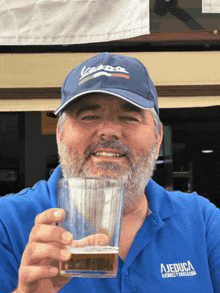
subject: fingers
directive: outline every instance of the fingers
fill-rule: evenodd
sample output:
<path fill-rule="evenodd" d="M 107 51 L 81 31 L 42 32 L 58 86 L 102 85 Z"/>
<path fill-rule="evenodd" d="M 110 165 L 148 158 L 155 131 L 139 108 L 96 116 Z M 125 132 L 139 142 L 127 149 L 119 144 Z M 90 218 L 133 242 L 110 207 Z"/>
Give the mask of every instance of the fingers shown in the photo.
<path fill-rule="evenodd" d="M 45 224 L 49 225 L 54 224 L 58 222 L 61 222 L 65 217 L 65 211 L 62 209 L 55 208 L 51 208 L 37 215 L 35 219 L 35 225 Z"/>
<path fill-rule="evenodd" d="M 96 235 L 91 235 L 82 239 L 78 240 L 73 240 L 71 244 L 69 245 L 72 247 L 79 247 L 92 246 L 99 245 L 97 246 L 102 246 L 107 245 L 109 241 L 109 237 L 107 235 L 103 234 L 94 234 Z"/>
<path fill-rule="evenodd" d="M 45 266 L 24 266 L 26 267 L 22 267 L 19 272 L 21 276 L 25 276 L 25 278 L 21 278 L 20 282 L 28 284 L 33 282 L 37 280 L 44 279 L 52 278 L 58 274 L 58 269 L 57 267 Z"/>
<path fill-rule="evenodd" d="M 23 254 L 21 264 L 19 271 L 19 277 L 18 288 L 19 288 L 18 292 L 26 293 L 30 292 L 30 288 L 38 288 L 38 286 L 42 287 L 42 280 L 46 281 L 47 286 L 42 290 L 41 288 L 36 292 L 57 292 L 53 287 L 52 280 L 58 276 L 59 271 L 57 266 L 54 266 L 54 263 L 58 263 L 60 261 L 68 261 L 71 257 L 71 253 L 67 249 L 63 250 L 58 247 L 49 244 L 39 243 L 33 248 L 33 243 L 27 246 Z M 47 257 L 52 257 L 58 261 L 52 260 Z M 60 281 L 56 284 L 62 287 Z M 66 284 L 68 281 L 66 279 Z"/>
<path fill-rule="evenodd" d="M 71 258 L 71 253 L 67 250 L 66 245 L 71 243 L 73 240 L 73 235 L 65 230 L 60 226 L 54 225 L 57 223 L 62 221 L 65 217 L 65 211 L 62 209 L 48 209 L 35 217 L 35 224 L 29 236 L 29 241 L 23 253 L 19 273 L 19 292 L 29 292 L 28 288 L 31 286 L 37 286 L 42 283 L 40 280 L 42 279 L 49 284 L 52 284 L 50 279 L 58 274 L 58 268 L 50 265 L 52 261 L 65 262 Z M 52 290 L 47 292 L 56 292 Z"/>
<path fill-rule="evenodd" d="M 22 265 L 26 266 L 38 264 L 43 260 L 47 259 L 51 259 L 59 261 L 67 261 L 71 258 L 71 254 L 65 247 L 61 248 L 55 245 L 50 244 L 46 243 L 35 243 L 33 242 L 28 245 L 25 250 L 23 254 L 22 261 Z"/>
<path fill-rule="evenodd" d="M 35 226 L 33 227 L 29 237 L 29 243 L 34 242 L 44 243 L 48 243 L 48 242 L 63 246 L 71 243 L 73 239 L 73 238 L 72 234 L 63 229 L 61 226 L 56 226 L 55 223 L 63 220 L 65 216 L 65 211 L 61 209 L 49 209 L 40 214 L 37 215 L 35 219 Z"/>
<path fill-rule="evenodd" d="M 73 239 L 73 235 L 69 232 L 68 232 L 61 227 L 60 226 L 46 225 L 43 224 L 41 225 L 34 226 L 29 237 L 29 242 L 42 242 L 47 243 L 49 242 L 56 243 L 59 245 L 66 245 L 71 243 Z"/>

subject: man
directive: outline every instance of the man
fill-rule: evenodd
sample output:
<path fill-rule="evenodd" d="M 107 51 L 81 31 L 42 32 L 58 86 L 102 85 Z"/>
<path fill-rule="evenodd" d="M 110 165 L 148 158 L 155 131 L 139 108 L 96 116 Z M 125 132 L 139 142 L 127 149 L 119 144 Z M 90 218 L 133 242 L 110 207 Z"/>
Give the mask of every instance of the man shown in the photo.
<path fill-rule="evenodd" d="M 60 165 L 53 173 L 48 182 L 40 181 L 32 188 L 23 190 L 19 194 L 6 196 L 0 201 L 1 271 L 0 292 L 10 292 L 14 290 L 19 293 L 40 292 L 154 292 L 220 292 L 220 228 L 220 211 L 207 200 L 194 193 L 190 195 L 179 192 L 168 192 L 158 185 L 151 179 L 162 139 L 162 126 L 158 116 L 159 111 L 156 91 L 145 67 L 137 59 L 114 54 L 102 53 L 84 62 L 69 73 L 62 87 L 62 103 L 55 113 L 60 115 L 57 127 L 57 141 L 60 160 Z M 116 178 L 125 182 L 125 196 L 119 253 L 118 275 L 114 278 L 73 278 L 61 277 L 58 273 L 58 262 L 70 260 L 70 253 L 65 247 L 74 241 L 72 235 L 55 224 L 65 219 L 65 212 L 57 207 L 57 181 L 62 177 L 66 178 L 72 176 L 86 176 Z"/>

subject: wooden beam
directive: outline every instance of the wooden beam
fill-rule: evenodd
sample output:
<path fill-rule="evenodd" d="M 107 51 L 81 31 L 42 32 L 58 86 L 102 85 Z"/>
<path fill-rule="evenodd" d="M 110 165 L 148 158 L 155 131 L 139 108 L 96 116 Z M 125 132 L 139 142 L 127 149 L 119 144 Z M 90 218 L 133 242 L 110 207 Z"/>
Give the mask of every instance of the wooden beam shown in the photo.
<path fill-rule="evenodd" d="M 119 41 L 109 42 L 109 43 L 121 45 L 123 44 L 130 45 L 135 43 L 136 45 L 139 43 L 154 43 L 166 44 L 166 45 L 170 44 L 174 45 L 185 44 L 189 45 L 190 43 L 197 44 L 195 43 L 203 44 L 207 44 L 211 43 L 216 44 L 220 44 L 220 33 L 218 30 L 214 29 L 213 30 L 207 31 L 194 31 L 172 32 L 152 32 L 148 35 L 144 35 L 132 38 Z"/>
<path fill-rule="evenodd" d="M 220 52 L 216 51 L 208 51 L 204 52 L 140 52 L 120 53 L 125 55 L 134 57 L 140 60 L 146 67 L 152 79 L 156 86 L 170 86 L 193 85 L 220 85 Z M 65 78 L 71 70 L 85 60 L 97 54 L 98 53 L 55 53 L 53 54 L 4 54 L 0 55 L 0 88 L 40 88 L 61 87 Z"/>
<path fill-rule="evenodd" d="M 188 85 L 184 86 L 156 86 L 158 97 L 191 97 L 220 96 L 220 85 Z M 7 100 L 12 99 L 16 100 L 31 99 L 61 99 L 61 87 L 55 87 L 41 88 L 35 87 L 37 88 L 0 88 L 0 100 Z"/>
<path fill-rule="evenodd" d="M 60 105 L 61 101 L 61 87 L 57 88 L 13 88 L 5 89 L 7 88 L 0 89 L 0 107 L 1 111 L 53 111 L 57 109 Z M 217 106 L 220 105 L 220 85 L 206 86 L 200 86 L 165 86 L 157 86 L 159 108 L 176 108 L 199 107 Z"/>

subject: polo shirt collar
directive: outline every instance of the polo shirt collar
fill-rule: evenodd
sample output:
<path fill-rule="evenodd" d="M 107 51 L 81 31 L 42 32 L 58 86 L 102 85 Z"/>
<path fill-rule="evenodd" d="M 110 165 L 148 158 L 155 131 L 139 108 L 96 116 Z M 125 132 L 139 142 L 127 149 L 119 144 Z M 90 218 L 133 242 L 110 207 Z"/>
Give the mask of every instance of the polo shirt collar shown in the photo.
<path fill-rule="evenodd" d="M 51 203 L 53 208 L 57 208 L 58 206 L 58 181 L 61 179 L 62 175 L 60 165 L 53 171 L 53 172 L 48 181 L 49 197 L 50 195 Z"/>
<path fill-rule="evenodd" d="M 174 207 L 168 191 L 166 190 L 151 179 L 150 178 L 148 185 L 147 185 L 145 190 L 149 203 L 149 207 L 152 212 L 158 216 L 163 220 L 167 219 L 176 214 L 175 209 Z"/>

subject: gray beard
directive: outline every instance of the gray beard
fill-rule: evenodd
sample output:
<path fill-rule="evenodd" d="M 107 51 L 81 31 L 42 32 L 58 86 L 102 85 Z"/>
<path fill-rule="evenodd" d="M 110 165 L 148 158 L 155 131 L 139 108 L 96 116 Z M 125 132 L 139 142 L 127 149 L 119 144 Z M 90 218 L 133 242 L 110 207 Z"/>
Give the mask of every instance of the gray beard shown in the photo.
<path fill-rule="evenodd" d="M 80 177 L 97 177 L 90 173 L 87 168 L 86 163 L 93 150 L 100 148 L 111 148 L 119 150 L 126 154 L 130 166 L 125 170 L 118 163 L 103 162 L 96 164 L 97 170 L 105 171 L 105 178 L 113 178 L 123 182 L 125 187 L 124 213 L 135 208 L 137 204 L 143 195 L 147 184 L 152 176 L 155 168 L 155 162 L 157 158 L 157 140 L 155 140 L 150 151 L 144 147 L 138 154 L 138 160 L 134 157 L 130 149 L 126 146 L 117 141 L 107 141 L 101 139 L 100 141 L 89 146 L 85 152 L 83 157 L 76 152 L 68 154 L 66 145 L 64 141 L 58 146 L 58 150 L 63 178 Z"/>

